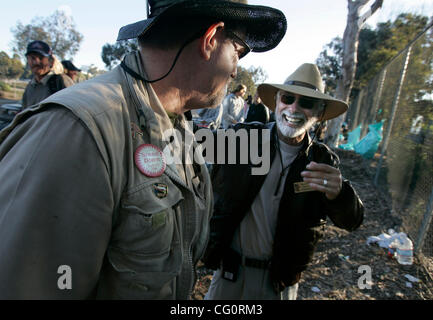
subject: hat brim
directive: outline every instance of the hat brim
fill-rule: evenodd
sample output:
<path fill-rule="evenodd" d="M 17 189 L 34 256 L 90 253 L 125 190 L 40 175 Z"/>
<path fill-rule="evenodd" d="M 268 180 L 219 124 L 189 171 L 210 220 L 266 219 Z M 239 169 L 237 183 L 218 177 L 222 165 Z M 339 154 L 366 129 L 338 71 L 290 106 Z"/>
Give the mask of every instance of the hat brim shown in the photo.
<path fill-rule="evenodd" d="M 27 56 L 28 55 L 32 53 L 36 53 L 41 55 L 45 57 L 49 57 L 51 55 L 49 54 L 48 54 L 40 50 L 29 50 L 31 51 L 27 51 L 25 55 Z"/>
<path fill-rule="evenodd" d="M 201 0 L 203 1 L 190 0 L 173 4 L 162 11 L 159 15 L 137 22 L 122 27 L 119 31 L 117 40 L 126 40 L 136 38 L 142 35 L 161 20 L 168 17 L 181 17 L 184 19 L 190 19 L 197 16 L 210 18 L 226 22 L 236 22 L 245 27 L 246 31 L 246 41 L 251 48 L 253 52 L 262 52 L 270 50 L 277 46 L 284 36 L 287 28 L 287 24 L 285 16 L 280 10 L 265 6 L 251 5 L 229 1 Z"/>
<path fill-rule="evenodd" d="M 81 69 L 78 69 L 72 62 L 68 60 L 64 60 L 63 62 L 62 60 L 62 64 L 64 68 L 70 71 L 76 71 L 81 72 Z"/>
<path fill-rule="evenodd" d="M 262 101 L 270 110 L 275 111 L 276 104 L 275 99 L 276 92 L 280 90 L 304 96 L 320 99 L 326 101 L 326 105 L 324 113 L 321 120 L 329 120 L 339 116 L 348 110 L 348 105 L 344 101 L 336 99 L 330 96 L 319 91 L 314 90 L 304 87 L 294 85 L 290 85 L 270 84 L 266 83 L 258 86 L 258 92 L 260 97 Z"/>

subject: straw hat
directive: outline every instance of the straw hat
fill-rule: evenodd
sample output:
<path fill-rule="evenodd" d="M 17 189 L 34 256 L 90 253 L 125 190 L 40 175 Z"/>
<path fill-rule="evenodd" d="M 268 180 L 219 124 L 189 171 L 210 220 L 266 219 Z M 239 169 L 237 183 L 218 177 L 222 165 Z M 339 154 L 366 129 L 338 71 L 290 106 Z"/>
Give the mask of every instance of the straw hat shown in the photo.
<path fill-rule="evenodd" d="M 282 90 L 291 93 L 324 100 L 326 103 L 324 114 L 321 120 L 328 120 L 336 117 L 347 111 L 348 105 L 344 101 L 336 99 L 329 95 L 324 93 L 324 87 L 321 75 L 319 69 L 315 64 L 305 63 L 300 66 L 296 71 L 289 76 L 283 84 L 274 84 L 266 83 L 259 85 L 258 90 L 259 95 L 264 104 L 274 111 L 276 106 L 275 97 L 277 91 Z"/>

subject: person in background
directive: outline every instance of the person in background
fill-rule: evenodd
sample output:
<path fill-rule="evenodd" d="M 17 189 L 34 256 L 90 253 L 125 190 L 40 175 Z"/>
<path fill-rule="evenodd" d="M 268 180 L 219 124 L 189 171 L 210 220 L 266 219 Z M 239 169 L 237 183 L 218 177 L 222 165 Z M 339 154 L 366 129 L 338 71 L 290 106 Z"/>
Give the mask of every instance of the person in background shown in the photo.
<path fill-rule="evenodd" d="M 245 122 L 250 122 L 257 121 L 263 123 L 268 123 L 270 118 L 269 109 L 262 103 L 260 98 L 258 94 L 258 92 L 256 92 L 254 96 L 254 101 L 250 105 L 248 110 L 248 114 L 246 118 Z"/>
<path fill-rule="evenodd" d="M 74 83 L 70 78 L 63 73 L 63 66 L 53 54 L 49 45 L 43 41 L 38 40 L 28 43 L 26 54 L 27 62 L 34 76 L 25 89 L 22 100 L 22 107 L 25 109 L 40 102 L 51 95 L 65 88 L 73 85 Z"/>
<path fill-rule="evenodd" d="M 227 95 L 223 102 L 223 113 L 222 115 L 223 119 L 222 124 L 224 129 L 228 128 L 239 122 L 243 122 L 245 118 L 245 102 L 243 98 L 246 92 L 247 88 L 244 84 L 240 84 L 228 95 Z"/>
<path fill-rule="evenodd" d="M 81 69 L 79 69 L 69 60 L 63 60 L 62 63 L 63 66 L 66 74 L 75 82 L 77 82 L 78 74 L 80 71 L 81 73 Z"/>

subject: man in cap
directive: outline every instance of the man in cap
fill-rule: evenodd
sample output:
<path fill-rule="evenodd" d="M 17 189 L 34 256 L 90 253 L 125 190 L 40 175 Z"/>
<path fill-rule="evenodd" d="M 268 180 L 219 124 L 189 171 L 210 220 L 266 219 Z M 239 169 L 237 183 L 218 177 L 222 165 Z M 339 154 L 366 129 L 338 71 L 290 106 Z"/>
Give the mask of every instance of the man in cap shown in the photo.
<path fill-rule="evenodd" d="M 79 69 L 69 60 L 63 60 L 62 63 L 65 73 L 66 74 L 75 82 L 77 81 L 77 77 L 79 72 L 81 72 L 81 69 Z"/>
<path fill-rule="evenodd" d="M 192 129 L 183 114 L 192 109 L 219 106 L 229 81 L 235 77 L 238 60 L 250 51 L 262 52 L 272 49 L 280 42 L 286 31 L 286 20 L 281 11 L 269 7 L 248 5 L 243 1 L 203 0 L 148 0 L 148 19 L 122 27 L 117 40 L 138 38 L 140 49 L 125 56 L 120 66 L 105 74 L 75 85 L 52 96 L 36 107 L 22 112 L 0 136 L 0 257 L 8 257 L 0 261 L 0 298 L 39 298 L 166 299 L 188 299 L 195 281 L 194 266 L 202 256 L 208 236 L 211 211 L 210 179 L 205 164 L 168 161 L 170 153 L 190 145 L 186 138 L 181 141 L 182 147 L 172 144 L 166 133 L 175 129 L 184 136 L 192 136 Z"/>
<path fill-rule="evenodd" d="M 312 258 L 316 244 L 322 234 L 326 218 L 330 218 L 336 226 L 352 231 L 361 224 L 363 217 L 363 205 L 349 182 L 343 178 L 338 168 L 339 160 L 336 154 L 325 145 L 311 140 L 308 131 L 315 122 L 334 118 L 347 111 L 347 104 L 324 93 L 324 89 L 318 67 L 313 64 L 303 64 L 282 84 L 263 84 L 258 87 L 260 98 L 276 115 L 276 121 L 268 124 L 248 123 L 235 125 L 234 130 L 270 130 L 270 141 L 262 141 L 258 153 L 265 149 L 264 144 L 269 143 L 271 168 L 266 175 L 250 175 L 251 164 L 214 164 L 212 177 L 216 202 L 210 228 L 210 240 L 203 259 L 207 268 L 216 269 L 206 299 L 278 299 L 283 298 L 296 299 L 298 280 Z"/>
<path fill-rule="evenodd" d="M 73 85 L 74 83 L 70 78 L 63 74 L 63 67 L 57 59 L 52 53 L 52 51 L 48 44 L 39 40 L 29 42 L 26 53 L 27 62 L 34 76 L 25 89 L 22 100 L 23 109 L 40 102 L 52 94 L 66 87 Z"/>

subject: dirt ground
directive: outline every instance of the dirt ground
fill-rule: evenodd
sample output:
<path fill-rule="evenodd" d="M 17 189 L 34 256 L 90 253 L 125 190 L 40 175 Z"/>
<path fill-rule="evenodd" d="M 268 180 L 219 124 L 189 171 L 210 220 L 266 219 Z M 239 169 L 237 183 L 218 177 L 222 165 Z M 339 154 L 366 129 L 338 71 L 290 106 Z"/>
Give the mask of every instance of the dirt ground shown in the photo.
<path fill-rule="evenodd" d="M 354 152 L 338 150 L 341 162 L 341 169 L 343 176 L 349 179 L 365 205 L 365 215 L 363 225 L 352 233 L 337 228 L 329 221 L 324 237 L 318 245 L 314 258 L 310 266 L 303 274 L 299 287 L 298 300 L 433 300 L 433 259 L 428 260 L 421 264 L 419 256 L 415 256 L 413 265 L 408 266 L 399 264 L 395 259 L 388 256 L 387 250 L 375 244 L 367 245 L 366 241 L 369 236 L 378 236 L 391 228 L 398 232 L 405 230 L 400 230 L 401 220 L 391 212 L 392 206 L 388 196 L 383 192 L 375 187 L 372 183 L 375 171 L 374 160 L 365 160 Z M 193 295 L 193 299 L 202 300 L 207 291 L 212 277 L 212 271 L 205 268 L 200 263 L 197 270 L 199 277 Z M 371 283 L 363 280 L 366 275 L 364 270 L 371 269 Z M 419 279 L 419 282 L 410 282 L 404 275 L 409 275 Z M 363 289 L 359 288 L 358 282 L 365 285 Z"/>

